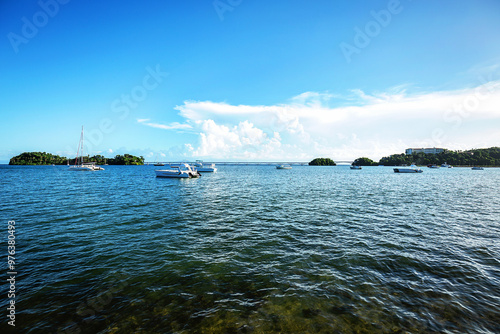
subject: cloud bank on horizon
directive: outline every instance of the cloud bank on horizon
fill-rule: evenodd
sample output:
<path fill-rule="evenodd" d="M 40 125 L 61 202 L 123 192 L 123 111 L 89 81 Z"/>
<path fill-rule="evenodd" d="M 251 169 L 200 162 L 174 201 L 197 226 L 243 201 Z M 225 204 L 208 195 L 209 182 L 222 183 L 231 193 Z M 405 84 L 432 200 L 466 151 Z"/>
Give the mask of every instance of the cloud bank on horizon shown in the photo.
<path fill-rule="evenodd" d="M 384 156 L 403 152 L 406 147 L 441 147 L 457 150 L 495 146 L 500 142 L 500 80 L 493 80 L 491 73 L 488 78 L 481 76 L 477 85 L 461 89 L 426 92 L 411 92 L 411 87 L 405 86 L 395 87 L 384 92 L 368 93 L 361 90 L 352 90 L 349 94 L 341 95 L 328 92 L 305 92 L 291 98 L 287 103 L 272 105 L 235 105 L 224 102 L 202 101 L 186 101 L 175 108 L 184 121 L 180 123 L 160 124 L 149 120 L 138 120 L 140 124 L 172 131 L 186 131 L 196 135 L 196 140 L 185 144 L 184 148 L 176 152 L 186 158 L 199 158 L 215 160 L 296 161 L 308 161 L 314 157 L 330 157 L 334 159 L 349 160 L 364 156 L 377 160 Z"/>

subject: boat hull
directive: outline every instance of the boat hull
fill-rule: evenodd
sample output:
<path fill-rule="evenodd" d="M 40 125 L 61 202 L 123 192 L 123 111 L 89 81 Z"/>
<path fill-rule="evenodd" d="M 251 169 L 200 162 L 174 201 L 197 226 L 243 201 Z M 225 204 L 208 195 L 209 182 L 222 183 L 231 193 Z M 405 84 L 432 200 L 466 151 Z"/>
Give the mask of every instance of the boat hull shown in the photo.
<path fill-rule="evenodd" d="M 216 172 L 217 170 L 217 168 L 203 167 L 195 167 L 196 171 L 201 172 Z"/>
<path fill-rule="evenodd" d="M 395 173 L 422 173 L 423 171 L 421 169 L 405 168 L 395 168 L 393 169 Z"/>
<path fill-rule="evenodd" d="M 102 167 L 93 165 L 94 164 L 91 164 L 87 165 L 82 165 L 70 166 L 69 169 L 71 171 L 90 171 L 105 170 Z"/>
<path fill-rule="evenodd" d="M 183 171 L 181 172 L 169 170 L 156 170 L 155 173 L 156 173 L 156 177 L 165 178 L 198 178 L 199 174 L 191 172 L 187 172 Z"/>
<path fill-rule="evenodd" d="M 69 169 L 71 171 L 94 171 L 94 169 L 89 167 L 72 166 L 70 166 Z"/>

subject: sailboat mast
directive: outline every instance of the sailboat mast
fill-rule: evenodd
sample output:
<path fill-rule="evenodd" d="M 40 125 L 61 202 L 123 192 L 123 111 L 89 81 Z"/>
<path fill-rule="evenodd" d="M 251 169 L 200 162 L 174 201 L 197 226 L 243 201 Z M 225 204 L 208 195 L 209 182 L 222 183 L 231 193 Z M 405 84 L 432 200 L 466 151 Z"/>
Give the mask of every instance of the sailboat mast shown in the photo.
<path fill-rule="evenodd" d="M 77 155 L 75 159 L 75 165 L 76 165 L 80 162 L 81 165 L 83 162 L 83 127 L 82 125 L 82 130 L 80 139 L 79 144 L 77 150 Z"/>
<path fill-rule="evenodd" d="M 84 129 L 82 125 L 81 140 L 81 163 L 82 165 L 84 161 L 83 154 L 84 137 Z"/>

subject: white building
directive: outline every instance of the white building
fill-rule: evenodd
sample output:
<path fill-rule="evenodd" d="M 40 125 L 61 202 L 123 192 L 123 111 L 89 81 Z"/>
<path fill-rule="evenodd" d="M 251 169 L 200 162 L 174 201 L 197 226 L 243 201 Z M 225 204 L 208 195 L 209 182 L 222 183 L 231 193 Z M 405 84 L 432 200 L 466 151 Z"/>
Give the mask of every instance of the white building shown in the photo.
<path fill-rule="evenodd" d="M 405 152 L 408 156 L 409 155 L 416 153 L 435 154 L 441 153 L 445 151 L 445 149 L 441 148 L 409 148 L 405 150 Z"/>

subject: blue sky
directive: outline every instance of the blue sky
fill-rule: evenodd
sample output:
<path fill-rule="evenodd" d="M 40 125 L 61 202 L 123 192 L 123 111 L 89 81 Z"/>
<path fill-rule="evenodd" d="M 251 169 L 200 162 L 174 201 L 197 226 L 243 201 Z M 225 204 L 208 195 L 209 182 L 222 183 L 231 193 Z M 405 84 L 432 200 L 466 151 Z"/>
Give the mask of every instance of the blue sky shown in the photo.
<path fill-rule="evenodd" d="M 6 163 L 13 156 L 25 151 L 43 151 L 69 156 L 75 156 L 81 127 L 85 127 L 88 153 L 109 156 L 126 153 L 146 156 L 146 160 L 285 161 L 308 161 L 320 155 L 342 161 L 367 156 L 375 160 L 390 154 L 403 152 L 406 147 L 434 146 L 455 149 L 500 146 L 500 1 L 490 1 L 304 1 L 219 0 L 115 1 L 42 0 L 38 1 L 1 1 L 0 6 L 0 163 Z"/>

